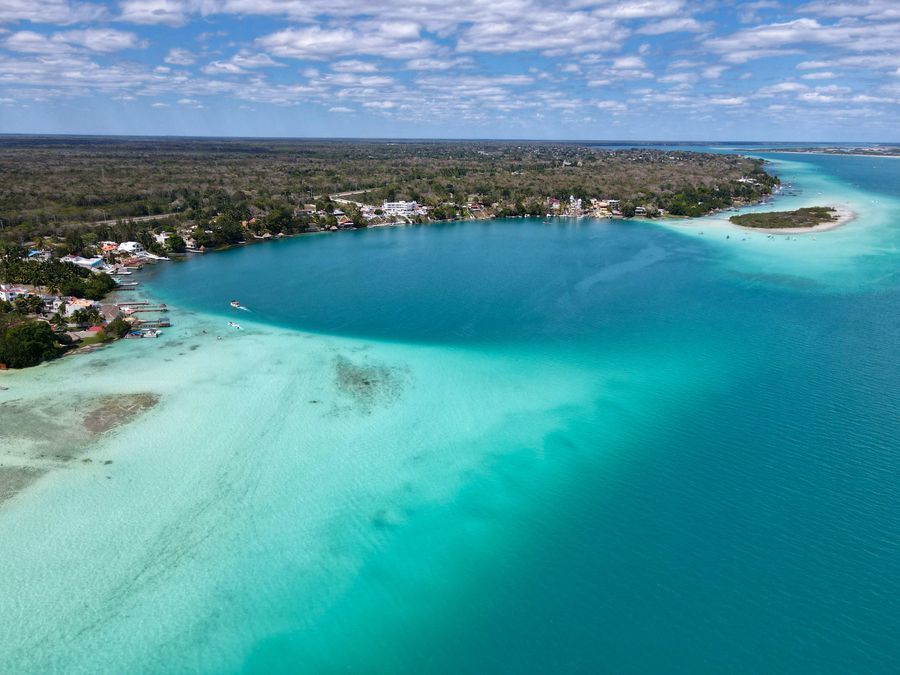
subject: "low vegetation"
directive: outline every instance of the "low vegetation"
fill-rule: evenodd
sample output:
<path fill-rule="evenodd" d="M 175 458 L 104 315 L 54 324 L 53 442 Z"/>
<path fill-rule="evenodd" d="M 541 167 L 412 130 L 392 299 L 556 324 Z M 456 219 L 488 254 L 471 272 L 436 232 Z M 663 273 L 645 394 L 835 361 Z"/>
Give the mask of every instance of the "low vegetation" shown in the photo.
<path fill-rule="evenodd" d="M 768 229 L 810 228 L 824 223 L 833 222 L 837 217 L 835 209 L 828 207 L 808 207 L 798 209 L 794 211 L 776 212 L 752 213 L 733 216 L 729 219 L 733 223 L 745 227 Z"/>

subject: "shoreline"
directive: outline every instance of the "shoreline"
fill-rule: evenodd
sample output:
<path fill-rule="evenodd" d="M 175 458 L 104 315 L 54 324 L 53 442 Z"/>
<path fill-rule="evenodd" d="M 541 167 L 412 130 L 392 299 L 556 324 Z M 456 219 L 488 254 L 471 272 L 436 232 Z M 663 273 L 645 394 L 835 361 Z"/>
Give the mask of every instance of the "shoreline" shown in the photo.
<path fill-rule="evenodd" d="M 857 213 L 845 205 L 827 205 L 834 210 L 836 216 L 835 220 L 819 224 L 812 227 L 805 228 L 801 227 L 797 228 L 767 228 L 744 226 L 727 221 L 729 225 L 740 230 L 773 234 L 800 234 L 824 232 L 836 229 L 854 220 L 858 217 Z"/>
<path fill-rule="evenodd" d="M 464 217 L 434 220 L 423 222 L 397 221 L 374 224 L 363 227 L 340 228 L 335 230 L 326 228 L 296 232 L 265 237 L 254 236 L 241 241 L 215 248 L 205 249 L 188 249 L 181 253 L 170 253 L 171 258 L 149 261 L 135 270 L 135 274 L 140 275 L 146 274 L 148 264 L 152 267 L 161 262 L 185 263 L 195 256 L 226 251 L 257 244 L 269 243 L 312 235 L 327 235 L 350 231 L 385 228 L 419 226 L 448 223 L 465 223 L 475 221 L 489 221 L 501 219 L 538 219 L 547 222 L 558 219 L 632 220 L 640 222 L 649 222 L 669 220 L 689 221 L 698 220 L 714 215 L 718 211 L 714 210 L 700 216 L 675 216 L 667 214 L 656 217 L 640 216 L 627 216 L 610 214 L 605 216 L 588 213 L 578 215 L 560 214 L 552 214 L 534 215 L 528 214 L 501 216 L 492 213 L 480 218 L 474 217 Z M 48 365 L 71 356 L 93 353 L 111 346 L 124 338 L 117 338 L 106 341 L 85 345 L 75 345 L 65 350 L 57 356 L 25 368 L 3 368 L 0 373 L 12 373 Z M 119 299 L 131 299 L 131 294 L 123 298 L 119 289 L 115 288 L 100 300 L 116 304 Z"/>
<path fill-rule="evenodd" d="M 900 159 L 900 154 L 888 154 L 866 153 L 857 152 L 855 153 L 849 153 L 829 152 L 813 150 L 806 151 L 802 150 L 778 149 L 765 149 L 758 152 L 808 155 L 827 156 L 850 157 L 875 158 L 887 158 Z"/>

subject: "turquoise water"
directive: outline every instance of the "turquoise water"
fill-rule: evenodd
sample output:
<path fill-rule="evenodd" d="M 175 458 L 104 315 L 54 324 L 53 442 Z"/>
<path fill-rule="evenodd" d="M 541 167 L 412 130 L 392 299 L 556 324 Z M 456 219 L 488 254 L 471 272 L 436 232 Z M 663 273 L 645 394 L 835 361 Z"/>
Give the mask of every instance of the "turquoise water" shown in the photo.
<path fill-rule="evenodd" d="M 895 671 L 900 665 L 900 493 L 896 481 L 900 466 L 900 160 L 771 154 L 776 169 L 800 191 L 762 209 L 837 202 L 856 211 L 857 219 L 834 231 L 773 239 L 735 229 L 721 217 L 662 223 L 521 219 L 341 233 L 246 247 L 155 268 L 148 291 L 173 306 L 174 328 L 157 341 L 136 341 L 3 378 L 0 464 L 42 466 L 48 473 L 0 508 L 0 672 L 626 672 Z M 160 396 L 158 405 L 111 431 L 88 436 L 79 430 L 83 398 L 148 392 Z M 231 310 L 227 302 L 236 296 L 250 311 Z"/>

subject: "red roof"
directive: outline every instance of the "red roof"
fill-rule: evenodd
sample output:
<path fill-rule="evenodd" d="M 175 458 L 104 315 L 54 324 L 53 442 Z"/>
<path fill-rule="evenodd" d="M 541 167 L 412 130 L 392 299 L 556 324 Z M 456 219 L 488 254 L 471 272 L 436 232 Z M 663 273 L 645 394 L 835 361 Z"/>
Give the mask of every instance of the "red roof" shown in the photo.
<path fill-rule="evenodd" d="M 100 326 L 93 326 L 89 328 L 88 327 L 88 332 L 99 332 L 103 330 L 104 329 Z"/>

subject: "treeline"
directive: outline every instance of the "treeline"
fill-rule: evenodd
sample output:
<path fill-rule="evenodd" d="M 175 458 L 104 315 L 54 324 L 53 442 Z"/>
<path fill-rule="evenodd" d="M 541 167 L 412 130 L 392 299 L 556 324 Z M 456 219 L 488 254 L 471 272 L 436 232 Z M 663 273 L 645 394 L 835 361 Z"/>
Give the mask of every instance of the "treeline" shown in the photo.
<path fill-rule="evenodd" d="M 159 244 L 141 238 L 150 229 L 192 223 L 214 232 L 210 242 L 231 243 L 237 236 L 234 218 L 218 218 L 229 207 L 242 211 L 243 216 L 266 218 L 269 233 L 302 231 L 309 223 L 295 214 L 306 204 L 339 192 L 366 190 L 357 200 L 372 203 L 407 199 L 438 208 L 450 203 L 463 204 L 470 195 L 487 204 L 500 203 L 514 211 L 528 210 L 548 197 L 612 198 L 638 205 L 653 205 L 689 215 L 738 195 L 752 200 L 766 192 L 767 183 L 751 184 L 736 182 L 746 176 L 766 177 L 761 161 L 738 156 L 649 149 L 611 150 L 578 144 L 493 142 L 386 142 L 199 140 L 32 138 L 0 138 L 0 240 L 25 241 L 47 236 L 76 250 L 88 233 L 101 239 L 141 241 L 150 251 Z M 154 214 L 172 214 L 172 221 L 120 222 L 91 226 L 83 224 L 119 220 Z"/>
<path fill-rule="evenodd" d="M 9 311 L 8 308 L 0 307 L 0 364 L 13 368 L 23 368 L 33 366 L 60 355 L 72 342 L 68 335 L 55 333 L 47 322 L 27 318 L 17 311 Z"/>
<path fill-rule="evenodd" d="M 0 282 L 14 284 L 27 284 L 47 287 L 50 291 L 59 295 L 70 296 L 95 300 L 100 300 L 115 287 L 115 282 L 109 275 L 93 273 L 75 265 L 54 260 L 40 261 L 23 259 L 24 250 L 11 246 L 0 257 Z"/>

